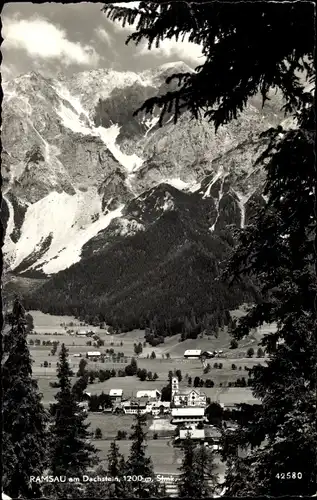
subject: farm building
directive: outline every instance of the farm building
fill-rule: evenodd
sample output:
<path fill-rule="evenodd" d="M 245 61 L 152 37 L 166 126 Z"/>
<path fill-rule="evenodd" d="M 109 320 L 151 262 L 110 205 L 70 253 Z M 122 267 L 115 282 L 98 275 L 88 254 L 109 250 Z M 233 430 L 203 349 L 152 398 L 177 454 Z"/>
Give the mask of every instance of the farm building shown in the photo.
<path fill-rule="evenodd" d="M 139 390 L 141 391 L 137 391 L 136 396 L 137 399 L 142 398 L 147 398 L 152 399 L 157 401 L 160 400 L 161 396 L 161 392 L 157 390 Z"/>
<path fill-rule="evenodd" d="M 75 333 L 79 336 L 86 336 L 88 335 L 88 331 L 84 330 L 80 330 Z"/>
<path fill-rule="evenodd" d="M 202 351 L 199 349 L 197 350 L 186 350 L 184 353 L 184 357 L 188 359 L 199 359 Z"/>
<path fill-rule="evenodd" d="M 172 417 L 171 424 L 176 425 L 186 423 L 194 423 L 203 422 L 205 419 L 205 409 L 201 407 L 191 408 L 172 408 Z"/>
<path fill-rule="evenodd" d="M 161 413 L 170 413 L 170 402 L 154 401 L 149 401 L 147 404 L 147 411 L 153 415 L 158 415 Z"/>
<path fill-rule="evenodd" d="M 131 401 L 123 405 L 123 410 L 125 414 L 138 414 L 136 413 L 140 412 L 140 414 L 144 414 L 148 412 L 146 402 L 143 401 L 143 402 L 138 403 L 134 401 Z"/>
<path fill-rule="evenodd" d="M 87 357 L 90 358 L 97 358 L 101 356 L 101 352 L 97 351 L 91 351 L 87 352 Z"/>
<path fill-rule="evenodd" d="M 122 389 L 112 389 L 109 391 L 109 395 L 112 400 L 113 403 L 119 403 L 122 401 L 123 391 Z"/>

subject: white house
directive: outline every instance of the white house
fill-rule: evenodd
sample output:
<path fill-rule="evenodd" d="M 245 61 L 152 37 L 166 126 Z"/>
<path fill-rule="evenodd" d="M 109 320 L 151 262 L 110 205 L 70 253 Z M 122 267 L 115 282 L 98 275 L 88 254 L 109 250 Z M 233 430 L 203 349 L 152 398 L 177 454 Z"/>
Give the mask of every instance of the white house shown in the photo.
<path fill-rule="evenodd" d="M 112 389 L 109 391 L 109 395 L 113 402 L 115 403 L 119 403 L 122 401 L 123 391 L 122 389 Z"/>
<path fill-rule="evenodd" d="M 147 411 L 153 415 L 158 415 L 162 412 L 163 413 L 170 413 L 170 402 L 154 401 L 149 401 L 147 404 Z"/>
<path fill-rule="evenodd" d="M 87 352 L 87 354 L 88 358 L 92 358 L 99 357 L 101 356 L 101 352 L 97 351 L 89 351 L 91 352 Z"/>
<path fill-rule="evenodd" d="M 122 407 L 125 414 L 137 414 L 139 411 L 141 415 L 142 414 L 148 413 L 148 411 L 147 406 L 145 402 L 138 404 L 134 402 L 126 402 Z"/>
<path fill-rule="evenodd" d="M 150 399 L 156 400 L 156 401 L 160 400 L 161 396 L 161 392 L 157 390 L 139 390 L 141 391 L 137 391 L 136 396 L 137 399 L 146 397 Z"/>
<path fill-rule="evenodd" d="M 205 421 L 205 409 L 201 407 L 191 408 L 172 408 L 172 417 L 171 424 L 176 425 L 186 423 L 197 423 Z"/>
<path fill-rule="evenodd" d="M 184 353 L 184 357 L 188 359 L 199 359 L 202 351 L 199 349 L 197 350 L 186 350 Z"/>
<path fill-rule="evenodd" d="M 183 440 L 187 438 L 187 434 L 189 433 L 191 439 L 205 440 L 205 430 L 203 429 L 180 429 L 179 434 L 179 439 Z"/>

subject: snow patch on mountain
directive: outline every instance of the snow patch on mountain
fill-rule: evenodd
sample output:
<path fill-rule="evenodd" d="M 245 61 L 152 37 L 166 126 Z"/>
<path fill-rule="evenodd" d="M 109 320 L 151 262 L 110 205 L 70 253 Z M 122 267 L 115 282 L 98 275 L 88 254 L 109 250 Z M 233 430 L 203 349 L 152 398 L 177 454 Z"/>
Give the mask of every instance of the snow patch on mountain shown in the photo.
<path fill-rule="evenodd" d="M 55 111 L 61 119 L 63 125 L 75 132 L 87 135 L 98 136 L 102 140 L 109 150 L 117 160 L 125 169 L 129 173 L 137 171 L 143 165 L 143 159 L 136 155 L 137 154 L 128 155 L 122 152 L 116 142 L 116 140 L 120 132 L 120 127 L 115 124 L 107 128 L 101 126 L 95 127 L 92 121 L 89 117 L 88 112 L 84 110 L 84 109 L 78 97 L 71 96 L 70 92 L 61 85 L 56 87 L 56 91 L 63 100 L 70 102 L 70 107 L 67 107 L 62 101 L 60 104 L 60 109 Z"/>
<path fill-rule="evenodd" d="M 238 191 L 234 191 L 238 199 L 238 205 L 240 210 L 241 216 L 241 226 L 239 226 L 243 229 L 245 226 L 245 207 L 247 202 L 252 195 L 251 194 L 245 195 L 242 194 L 237 192 Z"/>
<path fill-rule="evenodd" d="M 12 269 L 16 268 L 27 258 L 36 252 L 42 242 L 51 235 L 51 243 L 46 252 L 29 268 L 39 267 L 48 274 L 60 271 L 79 261 L 82 247 L 86 242 L 109 224 L 113 218 L 121 215 L 122 206 L 106 215 L 102 215 L 101 201 L 97 192 L 92 189 L 86 192 L 76 192 L 75 196 L 62 193 L 52 192 L 44 198 L 28 207 L 21 230 L 21 236 L 15 247 L 15 256 Z M 92 222 L 96 216 L 100 218 L 96 221 Z"/>
<path fill-rule="evenodd" d="M 226 175 L 222 175 L 223 171 L 222 173 L 222 169 L 220 169 L 219 174 L 219 179 L 222 174 L 221 183 L 217 200 L 216 205 L 216 209 L 217 213 L 216 218 L 214 224 L 208 229 L 212 232 L 214 231 L 220 214 L 219 211 L 220 207 L 220 203 L 223 195 L 223 186 Z"/>
<path fill-rule="evenodd" d="M 12 204 L 8 198 L 4 197 L 3 196 L 3 200 L 6 202 L 8 209 L 9 214 L 4 240 L 4 254 L 9 265 L 11 265 L 15 258 L 15 245 L 13 241 L 11 240 L 10 235 L 13 232 L 14 228 L 14 209 Z"/>
<path fill-rule="evenodd" d="M 94 129 L 98 134 L 102 140 L 106 145 L 113 155 L 118 161 L 126 170 L 129 174 L 136 171 L 143 165 L 143 160 L 135 154 L 129 155 L 123 153 L 120 149 L 116 143 L 116 139 L 120 132 L 120 127 L 117 125 L 112 125 L 111 127 L 105 128 L 100 126 Z"/>
<path fill-rule="evenodd" d="M 185 190 L 191 187 L 192 187 L 192 183 L 182 181 L 180 178 L 172 178 L 168 179 L 168 178 L 159 182 L 161 183 L 165 183 L 170 185 L 180 190 Z"/>
<path fill-rule="evenodd" d="M 60 110 L 56 110 L 56 112 L 61 119 L 64 126 L 70 129 L 74 132 L 79 133 L 86 135 L 93 135 L 92 130 L 88 127 L 83 124 L 79 116 L 61 102 Z"/>
<path fill-rule="evenodd" d="M 102 215 L 100 218 L 85 229 L 80 232 L 78 232 L 67 241 L 67 246 L 60 250 L 57 256 L 56 256 L 49 262 L 41 267 L 46 274 L 56 273 L 71 266 L 73 264 L 80 261 L 83 246 L 92 238 L 97 235 L 99 231 L 103 230 L 108 227 L 111 221 L 117 217 L 121 217 L 124 205 L 120 205 L 117 209 L 112 211 L 105 215 Z"/>
<path fill-rule="evenodd" d="M 159 121 L 159 117 L 153 116 L 151 118 L 147 118 L 144 122 L 144 124 L 147 128 L 146 132 L 145 133 L 145 137 L 147 137 L 148 133 L 153 129 L 158 122 Z"/>
<path fill-rule="evenodd" d="M 220 169 L 215 175 L 212 179 L 208 185 L 206 190 L 203 196 L 203 199 L 210 197 L 210 193 L 211 189 L 214 184 L 222 175 L 222 169 Z"/>

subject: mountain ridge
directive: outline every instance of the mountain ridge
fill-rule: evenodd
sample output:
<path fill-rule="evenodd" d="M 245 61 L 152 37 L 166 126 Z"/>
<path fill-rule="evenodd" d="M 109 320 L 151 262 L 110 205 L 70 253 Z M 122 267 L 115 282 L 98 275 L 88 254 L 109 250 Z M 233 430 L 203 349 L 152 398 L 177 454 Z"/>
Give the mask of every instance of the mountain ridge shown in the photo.
<path fill-rule="evenodd" d="M 146 290 L 152 290 L 153 284 L 139 271 L 133 271 L 133 244 L 139 246 L 140 238 L 149 242 L 149 237 L 158 243 L 159 259 L 155 257 L 156 251 L 150 243 L 145 251 L 149 263 L 142 261 L 158 288 L 158 294 L 150 293 L 153 297 L 151 311 L 168 308 L 168 294 L 172 289 L 176 301 L 177 288 L 170 284 L 164 268 L 177 280 L 177 275 L 170 263 L 179 271 L 179 280 L 191 288 L 189 276 L 183 276 L 190 262 L 194 262 L 200 274 L 196 277 L 191 275 L 192 287 L 197 289 L 197 297 L 203 297 L 208 284 L 199 265 L 199 259 L 214 269 L 212 284 L 216 277 L 221 262 L 233 246 L 232 228 L 244 227 L 264 201 L 261 194 L 265 177 L 263 167 L 253 168 L 254 161 L 266 147 L 266 141 L 258 135 L 274 124 L 274 119 L 283 120 L 278 110 L 281 101 L 274 101 L 267 114 L 254 102 L 249 103 L 239 119 L 215 132 L 213 126 L 204 119 L 193 121 L 185 110 L 176 126 L 169 115 L 164 119 L 162 127 L 158 127 L 159 110 L 154 110 L 153 116 L 132 114 L 146 98 L 175 88 L 176 83 L 165 84 L 166 77 L 176 72 L 193 70 L 179 61 L 140 73 L 101 70 L 78 73 L 69 78 L 51 79 L 34 73 L 18 77 L 4 85 L 3 128 L 4 198 L 2 217 L 6 230 L 4 251 L 7 271 L 16 276 L 30 279 L 52 277 L 49 282 L 58 303 L 62 303 L 59 293 L 67 295 L 63 288 L 64 276 L 72 276 L 76 287 L 85 288 L 80 268 L 86 265 L 93 275 L 96 260 L 101 259 L 97 267 L 101 276 L 106 261 L 115 266 L 124 265 L 111 257 L 111 252 L 121 251 L 129 241 L 127 257 L 131 264 L 120 294 L 113 282 L 112 295 L 119 304 L 110 306 L 122 314 L 128 308 L 125 296 L 134 283 L 142 282 Z M 173 221 L 181 226 L 178 247 L 172 237 Z M 159 243 L 159 238 L 164 239 L 164 229 L 169 236 L 170 254 L 167 246 Z M 88 308 L 90 315 L 96 303 L 92 291 Z M 232 302 L 226 290 L 222 290 L 222 302 Z M 145 294 L 140 284 L 135 290 L 139 298 Z M 158 284 L 160 279 L 169 285 L 165 292 Z M 140 305 L 138 300 L 134 305 L 141 318 Z M 186 308 L 191 300 L 190 293 L 186 292 Z M 41 297 L 35 293 L 34 299 L 41 305 Z M 123 318 L 122 326 L 130 322 Z"/>

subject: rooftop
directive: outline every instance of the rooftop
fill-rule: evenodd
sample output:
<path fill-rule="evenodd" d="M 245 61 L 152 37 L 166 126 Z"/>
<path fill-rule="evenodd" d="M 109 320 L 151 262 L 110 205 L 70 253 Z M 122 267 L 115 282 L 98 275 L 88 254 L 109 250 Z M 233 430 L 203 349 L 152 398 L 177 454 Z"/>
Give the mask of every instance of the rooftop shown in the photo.
<path fill-rule="evenodd" d="M 172 411 L 172 417 L 191 416 L 204 416 L 206 410 L 202 407 L 191 407 L 189 408 L 173 408 Z"/>
<path fill-rule="evenodd" d="M 184 356 L 188 356 L 190 355 L 195 356 L 199 356 L 201 355 L 201 351 L 200 349 L 198 350 L 187 350 L 184 352 Z"/>
<path fill-rule="evenodd" d="M 121 389 L 111 389 L 109 392 L 109 396 L 122 396 L 123 392 L 123 390 Z"/>
<path fill-rule="evenodd" d="M 143 390 L 137 391 L 136 396 L 137 398 L 148 397 L 155 397 L 155 398 L 161 394 L 161 392 L 156 389 L 154 390 Z"/>

